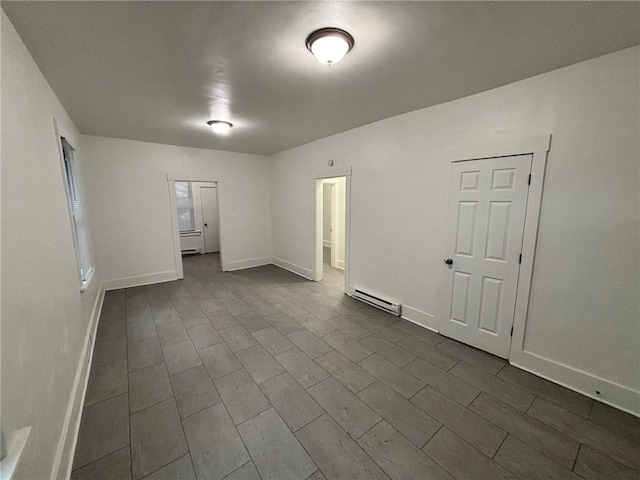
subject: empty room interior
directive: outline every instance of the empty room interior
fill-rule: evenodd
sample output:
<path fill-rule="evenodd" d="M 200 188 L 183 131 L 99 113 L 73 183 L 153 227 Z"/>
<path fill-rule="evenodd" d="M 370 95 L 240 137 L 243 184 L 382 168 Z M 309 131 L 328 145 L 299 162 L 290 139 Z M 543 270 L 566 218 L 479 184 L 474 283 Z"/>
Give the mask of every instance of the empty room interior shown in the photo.
<path fill-rule="evenodd" d="M 555 479 L 640 479 L 640 2 L 276 1 L 76 2 L 1 1 L 1 57 L 1 479 L 154 480 Z"/>

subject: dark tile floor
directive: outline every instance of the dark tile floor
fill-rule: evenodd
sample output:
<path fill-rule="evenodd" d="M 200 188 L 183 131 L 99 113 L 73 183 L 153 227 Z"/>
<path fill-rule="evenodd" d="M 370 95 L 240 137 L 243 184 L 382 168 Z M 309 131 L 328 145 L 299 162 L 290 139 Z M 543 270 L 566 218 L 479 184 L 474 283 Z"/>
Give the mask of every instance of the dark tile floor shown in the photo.
<path fill-rule="evenodd" d="M 274 266 L 221 274 L 217 255 L 185 257 L 185 280 L 106 293 L 72 473 L 74 479 L 346 479 L 579 479 L 639 479 L 640 420 L 513 367 L 499 359 L 357 302 L 342 293 L 342 273 L 327 267 L 324 282 L 312 283 Z"/>

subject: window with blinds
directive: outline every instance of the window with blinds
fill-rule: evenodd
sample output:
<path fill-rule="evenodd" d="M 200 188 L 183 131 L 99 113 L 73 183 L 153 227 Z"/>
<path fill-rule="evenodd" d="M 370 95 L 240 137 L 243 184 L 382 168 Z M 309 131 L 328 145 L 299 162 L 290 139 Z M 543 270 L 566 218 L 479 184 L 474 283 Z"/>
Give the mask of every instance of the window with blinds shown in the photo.
<path fill-rule="evenodd" d="M 61 137 L 67 196 L 72 219 L 74 243 L 78 265 L 80 277 L 83 287 L 89 283 L 93 270 L 90 259 L 87 231 L 85 217 L 83 213 L 82 202 L 77 184 L 77 176 L 74 161 L 74 150 L 65 138 Z"/>
<path fill-rule="evenodd" d="M 177 206 L 178 222 L 179 231 L 184 232 L 195 231 L 195 225 L 193 194 L 191 182 L 176 181 L 175 186 Z"/>

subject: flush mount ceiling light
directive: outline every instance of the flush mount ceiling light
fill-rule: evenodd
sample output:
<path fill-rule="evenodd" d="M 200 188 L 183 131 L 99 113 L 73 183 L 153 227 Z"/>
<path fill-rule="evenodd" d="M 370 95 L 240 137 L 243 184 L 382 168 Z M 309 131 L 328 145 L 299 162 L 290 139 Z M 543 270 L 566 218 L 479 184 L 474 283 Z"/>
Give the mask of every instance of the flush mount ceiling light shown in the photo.
<path fill-rule="evenodd" d="M 306 38 L 306 47 L 316 58 L 320 62 L 327 65 L 331 65 L 339 62 L 354 46 L 354 39 L 349 33 L 341 29 L 329 27 L 320 29 L 313 32 Z"/>
<path fill-rule="evenodd" d="M 213 133 L 222 135 L 229 132 L 233 125 L 232 123 L 225 121 L 216 120 L 212 120 L 207 122 L 213 132 Z"/>

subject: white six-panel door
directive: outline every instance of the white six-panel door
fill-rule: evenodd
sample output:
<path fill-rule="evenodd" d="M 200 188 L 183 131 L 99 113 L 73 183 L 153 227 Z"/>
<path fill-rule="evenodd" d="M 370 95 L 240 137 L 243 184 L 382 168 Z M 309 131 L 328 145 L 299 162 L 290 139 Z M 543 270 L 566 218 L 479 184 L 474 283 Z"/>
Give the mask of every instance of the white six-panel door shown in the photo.
<path fill-rule="evenodd" d="M 218 252 L 220 250 L 219 245 L 219 223 L 218 200 L 216 186 L 200 186 L 203 223 L 204 245 L 204 253 Z"/>
<path fill-rule="evenodd" d="M 532 155 L 515 156 L 456 162 L 452 163 L 449 204 L 446 239 L 446 256 L 443 266 L 446 270 L 445 294 L 443 298 L 443 318 L 440 329 L 442 334 L 502 357 L 508 359 L 513 321 L 530 172 Z"/>

